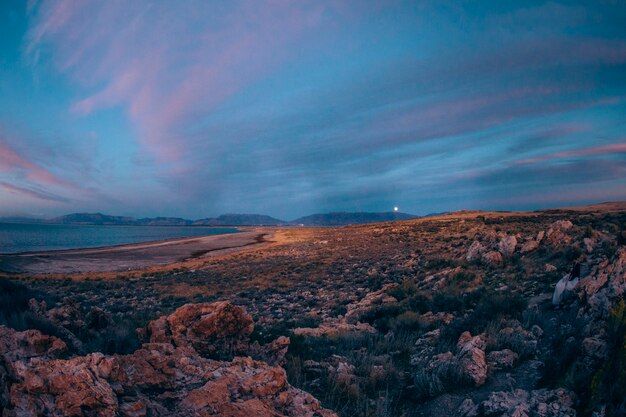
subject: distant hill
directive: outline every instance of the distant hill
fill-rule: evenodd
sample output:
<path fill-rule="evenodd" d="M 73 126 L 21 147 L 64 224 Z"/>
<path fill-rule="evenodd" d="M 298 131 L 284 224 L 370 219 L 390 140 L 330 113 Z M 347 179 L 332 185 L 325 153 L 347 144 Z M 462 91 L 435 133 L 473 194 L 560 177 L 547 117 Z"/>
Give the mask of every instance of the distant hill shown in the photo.
<path fill-rule="evenodd" d="M 399 220 L 406 220 L 416 218 L 417 216 L 405 213 L 393 212 L 333 212 L 335 213 L 315 214 L 299 218 L 289 223 L 295 224 L 303 224 L 309 226 L 338 226 L 352 224 L 361 224 L 392 221 Z"/>
<path fill-rule="evenodd" d="M 194 223 L 190 220 L 181 218 L 171 217 L 157 217 L 155 218 L 143 218 L 135 221 L 134 224 L 144 226 L 188 226 Z"/>
<path fill-rule="evenodd" d="M 225 214 L 215 218 L 209 218 L 197 220 L 192 223 L 195 226 L 245 226 L 260 225 L 271 226 L 284 225 L 289 223 L 266 215 L 252 214 Z"/>
<path fill-rule="evenodd" d="M 129 217 L 107 215 L 100 213 L 71 213 L 73 214 L 66 215 L 51 219 L 48 223 L 61 224 L 97 225 L 131 225 L 136 223 L 136 219 Z"/>
<path fill-rule="evenodd" d="M 303 224 L 307 226 L 340 226 L 352 224 L 361 224 L 399 220 L 405 220 L 419 217 L 408 213 L 388 212 L 334 212 L 330 213 L 322 213 L 305 216 L 289 222 L 265 215 L 257 214 L 226 214 L 213 218 L 200 219 L 195 221 L 176 217 L 160 217 L 136 219 L 132 217 L 107 215 L 100 213 L 73 213 L 45 221 L 13 217 L 7 218 L 6 222 L 19 223 L 36 223 L 87 225 L 123 225 L 146 226 L 275 226 L 298 225 Z M 0 223 L 5 218 L 0 218 Z"/>

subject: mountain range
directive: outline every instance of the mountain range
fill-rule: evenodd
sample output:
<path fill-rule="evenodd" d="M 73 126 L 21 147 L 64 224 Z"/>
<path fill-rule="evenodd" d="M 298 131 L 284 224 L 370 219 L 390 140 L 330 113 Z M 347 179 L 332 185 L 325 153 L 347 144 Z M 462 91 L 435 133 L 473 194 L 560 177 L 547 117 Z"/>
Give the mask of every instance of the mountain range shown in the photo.
<path fill-rule="evenodd" d="M 289 221 L 280 220 L 267 215 L 255 214 L 226 214 L 213 218 L 207 218 L 195 220 L 173 217 L 136 218 L 124 216 L 116 216 L 99 213 L 74 213 L 46 220 L 38 219 L 31 219 L 20 217 L 0 217 L 0 222 L 9 223 L 23 223 L 81 225 L 122 225 L 145 226 L 281 226 L 295 225 L 306 226 L 337 226 L 412 219 L 419 216 L 396 212 L 334 212 L 314 214 Z"/>

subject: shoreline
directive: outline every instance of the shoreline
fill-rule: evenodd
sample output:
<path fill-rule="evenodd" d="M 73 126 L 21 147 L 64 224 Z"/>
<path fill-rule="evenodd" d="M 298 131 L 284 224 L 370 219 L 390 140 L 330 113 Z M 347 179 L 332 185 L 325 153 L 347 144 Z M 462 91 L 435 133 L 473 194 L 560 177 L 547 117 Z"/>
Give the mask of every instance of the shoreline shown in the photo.
<path fill-rule="evenodd" d="M 19 275 L 43 275 L 47 276 L 60 275 L 66 276 L 73 275 L 143 272 L 155 268 L 163 268 L 190 263 L 202 263 L 207 259 L 222 255 L 237 253 L 269 244 L 274 236 L 274 230 L 256 228 L 252 229 L 240 228 L 240 232 L 223 234 L 177 238 L 94 248 L 71 249 L 34 252 L 25 252 L 14 254 L 0 254 L 0 275 L 14 276 Z"/>

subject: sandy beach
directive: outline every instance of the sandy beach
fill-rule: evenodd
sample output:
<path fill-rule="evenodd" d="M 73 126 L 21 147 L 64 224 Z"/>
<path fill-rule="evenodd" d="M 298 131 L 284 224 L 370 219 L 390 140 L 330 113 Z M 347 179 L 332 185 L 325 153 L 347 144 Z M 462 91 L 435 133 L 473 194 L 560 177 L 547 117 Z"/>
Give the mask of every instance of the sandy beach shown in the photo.
<path fill-rule="evenodd" d="M 212 257 L 253 249 L 268 244 L 273 234 L 270 230 L 255 229 L 232 234 L 217 235 L 156 241 L 99 248 L 36 252 L 17 254 L 0 255 L 0 271 L 5 273 L 26 274 L 72 274 L 100 272 L 125 272 L 176 264 L 186 264 Z"/>

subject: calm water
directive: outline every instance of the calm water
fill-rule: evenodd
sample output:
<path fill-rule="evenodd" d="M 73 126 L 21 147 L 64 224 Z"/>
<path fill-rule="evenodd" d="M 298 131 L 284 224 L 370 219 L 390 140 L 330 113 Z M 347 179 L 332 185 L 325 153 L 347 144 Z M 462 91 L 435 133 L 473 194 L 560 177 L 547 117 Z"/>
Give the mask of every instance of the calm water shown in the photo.
<path fill-rule="evenodd" d="M 144 226 L 96 226 L 60 225 L 10 224 L 0 223 L 0 253 L 10 253 L 81 248 L 108 246 L 175 238 L 234 233 L 239 231 L 234 228 L 176 227 Z"/>

